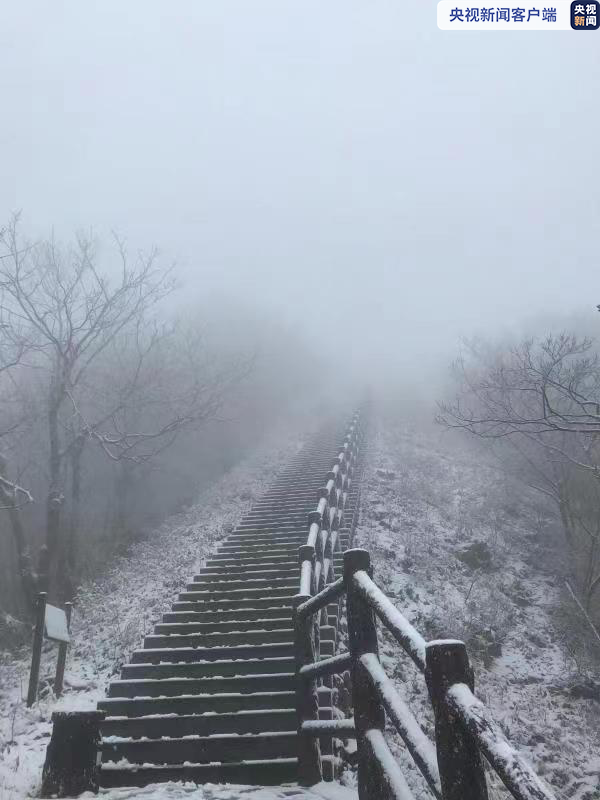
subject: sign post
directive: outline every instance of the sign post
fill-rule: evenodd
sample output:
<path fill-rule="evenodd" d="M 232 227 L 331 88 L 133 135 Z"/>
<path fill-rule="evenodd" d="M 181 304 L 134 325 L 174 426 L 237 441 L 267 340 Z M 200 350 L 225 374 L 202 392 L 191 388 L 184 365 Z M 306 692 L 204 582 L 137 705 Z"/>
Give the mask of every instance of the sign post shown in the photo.
<path fill-rule="evenodd" d="M 31 707 L 37 698 L 37 693 L 41 658 L 41 654 L 45 623 L 46 601 L 47 596 L 45 592 L 39 592 L 36 604 L 36 618 L 33 639 L 33 648 L 30 675 L 27 698 L 27 707 Z"/>
<path fill-rule="evenodd" d="M 61 640 L 59 645 L 59 649 L 54 686 L 54 693 L 57 698 L 62 695 L 64 675 L 66 661 L 68 642 Z M 70 633 L 70 625 L 72 609 L 72 602 L 66 602 L 64 611 L 65 615 L 67 632 Z"/>
<path fill-rule="evenodd" d="M 36 700 L 37 696 L 43 639 L 45 634 L 48 639 L 59 642 L 59 652 L 57 662 L 54 690 L 57 697 L 62 694 L 67 648 L 70 641 L 69 629 L 72 609 L 72 603 L 66 603 L 64 610 L 46 603 L 47 596 L 45 592 L 39 592 L 36 607 L 36 619 L 33 640 L 33 648 L 29 684 L 27 698 L 27 706 L 31 707 Z"/>

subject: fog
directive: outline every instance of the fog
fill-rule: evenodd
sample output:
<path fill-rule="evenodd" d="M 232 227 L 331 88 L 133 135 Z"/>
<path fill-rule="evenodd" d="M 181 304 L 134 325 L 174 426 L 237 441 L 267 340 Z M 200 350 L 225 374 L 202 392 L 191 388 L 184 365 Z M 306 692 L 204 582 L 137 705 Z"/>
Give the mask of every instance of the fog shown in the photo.
<path fill-rule="evenodd" d="M 418 3 L 296 2 L 108 2 L 98 4 L 29 2 L 5 4 L 0 35 L 0 79 L 2 95 L 0 218 L 22 208 L 28 232 L 69 236 L 77 228 L 93 229 L 101 238 L 115 228 L 134 248 L 157 244 L 167 259 L 175 259 L 189 298 L 216 295 L 221 303 L 242 301 L 280 315 L 312 344 L 334 342 L 326 333 L 349 324 L 354 363 L 385 374 L 413 366 L 417 376 L 437 356 L 453 353 L 458 336 L 509 328 L 531 313 L 560 311 L 595 302 L 600 205 L 599 110 L 600 51 L 593 35 L 575 37 L 567 33 L 447 33 L 436 29 L 435 8 Z"/>
<path fill-rule="evenodd" d="M 32 319 L 23 334 L 20 302 L 7 294 L 1 306 L 17 326 L 2 326 L 3 335 L 38 354 L 5 376 L 3 449 L 9 490 L 17 476 L 41 499 L 74 484 L 63 516 L 85 548 L 74 571 L 128 544 L 239 460 L 284 409 L 315 409 L 350 380 L 356 395 L 371 384 L 393 409 L 399 394 L 429 419 L 461 337 L 513 335 L 572 320 L 594 332 L 600 200 L 598 83 L 600 56 L 594 36 L 444 33 L 436 28 L 435 10 L 418 3 L 147 2 L 5 4 L 0 30 L 0 89 L 2 94 L 0 225 L 20 210 L 23 241 L 76 242 L 83 230 L 99 272 L 119 277 L 115 232 L 135 263 L 136 253 L 157 247 L 159 271 L 175 263 L 176 293 L 159 290 L 156 277 L 143 278 L 144 309 L 133 325 L 147 325 L 154 291 L 164 297 L 157 325 L 181 324 L 177 334 L 154 346 L 147 328 L 144 369 L 137 371 L 133 328 L 113 329 L 86 385 L 73 379 L 80 353 L 68 336 L 59 344 Z M 53 255 L 41 249 L 30 263 L 31 275 L 50 275 L 51 294 L 32 278 L 33 309 L 63 330 L 84 306 L 61 300 Z M 29 532 L 5 540 L 9 560 L 26 559 L 42 540 L 43 501 L 22 511 Z M 131 440 L 145 427 L 160 441 L 150 463 L 127 467 Z M 196 394 L 208 363 L 218 398 L 206 416 Z M 46 430 L 47 408 L 56 380 L 61 388 L 54 434 Z M 102 285 L 87 271 L 91 284 L 72 289 L 91 303 Z M 49 440 L 65 439 L 48 478 Z M 189 425 L 175 448 L 158 458 L 174 424 L 176 437 Z M 86 463 L 65 461 L 81 442 Z M 47 542 L 59 527 L 47 510 Z M 2 276 L 17 293 L 13 264 Z M 247 366 L 228 366 L 230 357 L 247 359 Z M 201 330 L 207 359 L 194 343 Z M 62 384 L 58 364 L 75 384 Z M 203 428 L 223 415 L 228 424 Z M 79 504 L 87 516 L 80 526 Z"/>

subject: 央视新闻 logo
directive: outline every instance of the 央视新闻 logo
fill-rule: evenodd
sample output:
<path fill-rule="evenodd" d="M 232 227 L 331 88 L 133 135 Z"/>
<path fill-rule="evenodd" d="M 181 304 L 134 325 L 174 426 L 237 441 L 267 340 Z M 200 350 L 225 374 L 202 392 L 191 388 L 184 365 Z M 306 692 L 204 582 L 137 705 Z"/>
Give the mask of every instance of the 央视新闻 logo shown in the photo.
<path fill-rule="evenodd" d="M 586 0 L 582 2 L 575 0 L 571 4 L 571 13 L 570 17 L 571 27 L 576 30 L 597 30 L 600 26 L 600 0 Z"/>

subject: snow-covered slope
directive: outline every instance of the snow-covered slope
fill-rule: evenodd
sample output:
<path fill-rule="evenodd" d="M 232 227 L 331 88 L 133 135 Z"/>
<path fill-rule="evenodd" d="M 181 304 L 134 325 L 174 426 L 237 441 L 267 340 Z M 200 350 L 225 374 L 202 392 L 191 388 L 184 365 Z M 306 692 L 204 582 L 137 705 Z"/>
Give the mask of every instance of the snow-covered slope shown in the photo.
<path fill-rule="evenodd" d="M 454 436 L 418 431 L 410 425 L 384 426 L 371 438 L 369 463 L 364 476 L 361 519 L 356 542 L 372 551 L 377 582 L 427 639 L 455 637 L 466 640 L 476 669 L 476 692 L 489 706 L 509 737 L 561 797 L 588 800 L 600 797 L 600 707 L 596 701 L 573 698 L 570 690 L 582 680 L 555 624 L 556 610 L 564 603 L 560 583 L 544 548 L 544 524 L 526 498 L 519 499 L 496 470 Z M 432 718 L 423 679 L 393 640 L 384 635 L 381 658 L 403 696 L 432 733 Z M 399 745 L 396 749 L 418 798 L 430 796 L 412 763 Z"/>

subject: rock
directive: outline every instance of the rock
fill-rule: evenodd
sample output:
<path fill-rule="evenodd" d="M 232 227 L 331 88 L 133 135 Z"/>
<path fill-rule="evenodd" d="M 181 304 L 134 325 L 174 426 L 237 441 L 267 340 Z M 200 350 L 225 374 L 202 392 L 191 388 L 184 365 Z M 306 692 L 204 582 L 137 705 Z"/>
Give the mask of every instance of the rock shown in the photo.
<path fill-rule="evenodd" d="M 590 680 L 586 680 L 586 681 L 571 687 L 570 692 L 571 696 L 580 699 L 585 699 L 594 700 L 600 703 L 600 685 Z"/>
<path fill-rule="evenodd" d="M 490 570 L 492 567 L 492 555 L 487 543 L 480 541 L 475 541 L 460 551 L 455 554 L 456 558 L 466 564 L 469 568 L 474 569 Z"/>

